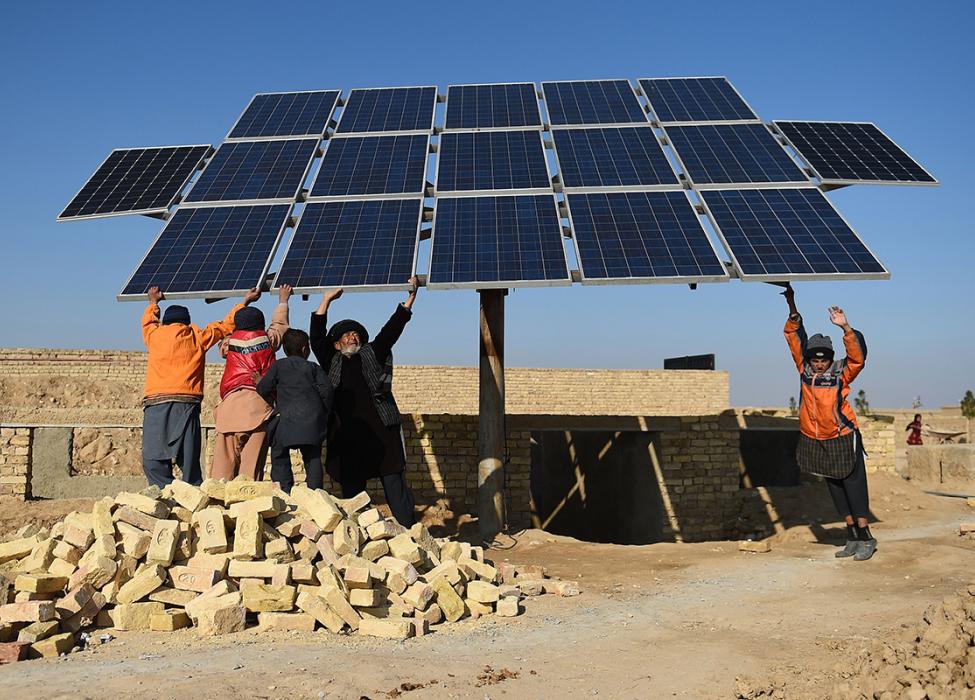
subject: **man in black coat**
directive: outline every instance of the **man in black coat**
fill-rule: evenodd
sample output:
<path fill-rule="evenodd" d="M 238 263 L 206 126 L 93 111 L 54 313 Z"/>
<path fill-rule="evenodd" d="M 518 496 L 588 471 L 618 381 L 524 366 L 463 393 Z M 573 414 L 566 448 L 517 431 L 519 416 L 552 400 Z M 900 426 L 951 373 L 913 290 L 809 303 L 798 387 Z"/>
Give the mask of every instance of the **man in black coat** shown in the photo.
<path fill-rule="evenodd" d="M 332 383 L 320 366 L 308 361 L 309 351 L 309 337 L 304 331 L 290 329 L 283 334 L 282 344 L 286 357 L 273 363 L 264 377 L 259 380 L 256 390 L 268 404 L 275 404 L 277 415 L 272 421 L 271 431 L 273 435 L 271 440 L 272 478 L 286 493 L 290 493 L 295 481 L 290 460 L 290 449 L 300 449 L 304 463 L 308 488 L 317 489 L 323 488 L 323 471 L 321 459 L 322 445 L 326 437 L 326 428 L 333 404 L 334 390 Z"/>
<path fill-rule="evenodd" d="M 407 300 L 399 304 L 391 317 L 371 342 L 367 331 L 359 322 L 352 320 L 338 321 L 327 331 L 327 314 L 330 303 L 342 296 L 342 288 L 326 293 L 317 311 L 311 315 L 310 334 L 312 351 L 336 388 L 334 408 L 329 430 L 326 468 L 331 477 L 341 484 L 343 497 L 350 498 L 363 491 L 369 479 L 378 477 L 382 480 L 387 502 L 396 520 L 406 528 L 414 524 L 414 501 L 404 475 L 405 455 L 400 413 L 392 394 L 392 349 L 412 315 L 411 309 L 417 293 L 417 278 L 409 279 L 412 287 Z"/>

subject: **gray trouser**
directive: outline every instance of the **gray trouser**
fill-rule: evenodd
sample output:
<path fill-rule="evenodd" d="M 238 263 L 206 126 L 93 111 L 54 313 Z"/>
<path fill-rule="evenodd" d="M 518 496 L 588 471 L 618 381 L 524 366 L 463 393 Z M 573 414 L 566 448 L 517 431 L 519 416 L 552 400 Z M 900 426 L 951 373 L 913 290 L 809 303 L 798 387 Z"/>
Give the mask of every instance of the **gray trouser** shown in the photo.
<path fill-rule="evenodd" d="M 183 481 L 196 485 L 202 484 L 200 404 L 168 402 L 149 406 L 144 409 L 143 438 L 143 467 L 148 483 L 162 488 L 173 481 L 173 461 L 180 467 Z"/>

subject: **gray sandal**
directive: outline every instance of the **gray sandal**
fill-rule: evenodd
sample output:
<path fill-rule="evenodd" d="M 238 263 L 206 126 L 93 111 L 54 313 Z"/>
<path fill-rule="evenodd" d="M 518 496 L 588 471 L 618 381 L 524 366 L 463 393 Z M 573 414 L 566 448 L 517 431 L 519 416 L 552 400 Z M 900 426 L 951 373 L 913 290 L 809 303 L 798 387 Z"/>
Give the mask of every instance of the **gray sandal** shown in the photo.
<path fill-rule="evenodd" d="M 877 540 L 874 538 L 871 539 L 857 542 L 858 546 L 857 551 L 853 558 L 857 561 L 865 561 L 870 559 L 875 553 L 877 546 Z"/>
<path fill-rule="evenodd" d="M 847 540 L 845 546 L 839 551 L 835 552 L 834 556 L 837 558 L 844 558 L 854 556 L 858 551 L 858 545 L 861 543 L 857 540 Z"/>

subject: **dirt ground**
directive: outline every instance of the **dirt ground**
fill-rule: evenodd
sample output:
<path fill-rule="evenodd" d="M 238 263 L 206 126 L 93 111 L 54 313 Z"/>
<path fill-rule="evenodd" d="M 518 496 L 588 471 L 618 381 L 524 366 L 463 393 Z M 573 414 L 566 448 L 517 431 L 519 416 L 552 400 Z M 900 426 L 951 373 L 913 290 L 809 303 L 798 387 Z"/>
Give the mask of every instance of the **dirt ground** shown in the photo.
<path fill-rule="evenodd" d="M 975 580 L 975 541 L 958 537 L 958 523 L 975 518 L 964 500 L 933 497 L 895 476 L 871 476 L 875 533 L 881 546 L 874 560 L 862 563 L 832 557 L 841 532 L 837 525 L 796 526 L 771 538 L 771 554 L 741 554 L 733 542 L 623 546 L 585 543 L 531 529 L 506 539 L 492 553 L 494 560 L 544 564 L 552 575 L 579 580 L 584 593 L 577 597 L 528 599 L 523 616 L 462 621 L 422 638 L 399 643 L 330 633 L 245 633 L 201 641 L 192 630 L 169 633 L 122 633 L 106 644 L 59 659 L 35 661 L 0 667 L 0 694 L 5 698 L 155 698 L 181 700 L 221 698 L 481 698 L 648 697 L 734 698 L 739 676 L 783 687 L 785 698 L 826 698 L 839 678 L 835 670 L 867 644 L 919 620 L 925 607 Z M 69 505 L 39 502 L 3 513 L 2 528 L 82 507 L 77 501 Z M 817 484 L 809 484 L 777 503 L 783 519 L 823 507 Z"/>

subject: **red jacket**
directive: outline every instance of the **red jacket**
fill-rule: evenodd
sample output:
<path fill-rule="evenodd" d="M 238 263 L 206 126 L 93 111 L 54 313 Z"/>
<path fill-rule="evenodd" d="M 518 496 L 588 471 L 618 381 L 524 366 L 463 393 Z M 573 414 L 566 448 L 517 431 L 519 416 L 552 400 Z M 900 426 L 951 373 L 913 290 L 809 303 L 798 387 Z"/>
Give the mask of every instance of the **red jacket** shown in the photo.
<path fill-rule="evenodd" d="M 789 319 L 786 323 L 784 333 L 801 380 L 801 388 L 799 412 L 800 432 L 807 437 L 819 440 L 829 440 L 848 433 L 858 427 L 856 415 L 847 400 L 850 390 L 850 385 L 864 367 L 866 352 L 865 342 L 860 332 L 851 329 L 842 336 L 847 356 L 842 360 L 835 361 L 826 372 L 816 375 L 804 357 L 807 339 L 801 317 L 796 320 Z"/>
<path fill-rule="evenodd" d="M 275 360 L 275 350 L 266 330 L 237 331 L 231 333 L 226 346 L 226 361 L 224 373 L 220 385 L 220 394 L 221 400 L 237 389 L 246 388 L 256 391 L 256 383 L 251 376 L 257 371 L 263 377 Z"/>

